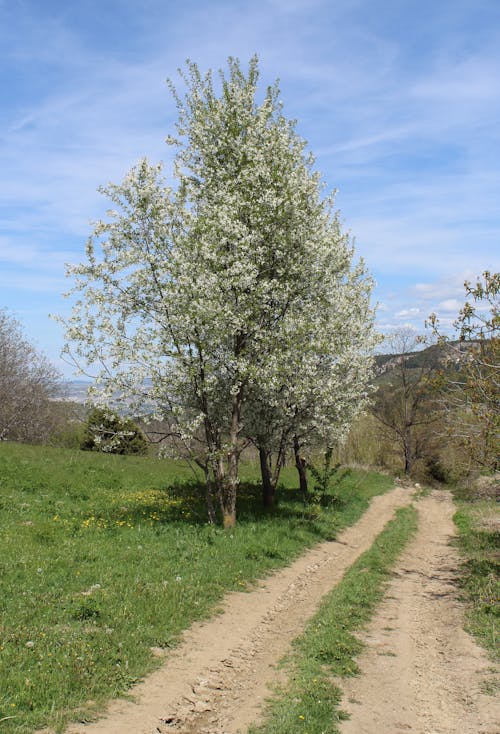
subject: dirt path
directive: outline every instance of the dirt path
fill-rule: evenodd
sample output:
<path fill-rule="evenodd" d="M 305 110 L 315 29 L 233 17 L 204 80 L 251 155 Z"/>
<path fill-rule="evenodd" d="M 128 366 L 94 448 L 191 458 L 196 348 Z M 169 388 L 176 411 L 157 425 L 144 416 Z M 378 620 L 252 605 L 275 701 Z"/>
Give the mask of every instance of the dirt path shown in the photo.
<path fill-rule="evenodd" d="M 297 560 L 293 565 L 271 576 L 250 593 L 232 593 L 226 598 L 222 614 L 187 631 L 180 646 L 167 657 L 163 666 L 132 691 L 134 701 L 112 701 L 104 718 L 95 723 L 70 726 L 67 734 L 238 734 L 260 717 L 262 703 L 279 674 L 275 667 L 317 607 L 322 597 L 340 580 L 345 570 L 369 547 L 397 508 L 410 502 L 412 492 L 399 488 L 373 500 L 370 508 L 356 525 L 343 532 L 335 542 L 324 542 Z M 500 734 L 500 711 L 497 699 L 481 693 L 481 685 L 490 674 L 492 664 L 463 630 L 463 607 L 458 600 L 455 582 L 459 559 L 449 541 L 455 532 L 452 520 L 453 506 L 449 493 L 435 492 L 417 502 L 420 518 L 418 534 L 397 566 L 385 600 L 363 637 L 369 645 L 359 661 L 363 675 L 340 683 L 345 695 L 343 707 L 352 717 L 342 724 L 342 734 Z"/>
<path fill-rule="evenodd" d="M 368 548 L 398 507 L 410 503 L 411 491 L 397 488 L 387 494 L 374 498 L 369 509 L 356 525 L 346 530 L 333 542 L 324 542 L 302 556 L 289 567 L 277 572 L 249 593 L 232 593 L 227 597 L 222 614 L 204 623 L 196 624 L 184 635 L 183 642 L 166 660 L 164 665 L 133 690 L 134 701 L 117 700 L 111 703 L 105 718 L 91 724 L 78 724 L 69 728 L 68 734 L 234 734 L 247 728 L 259 716 L 259 709 L 277 675 L 274 666 L 288 650 L 292 639 L 299 635 L 306 621 L 315 611 L 323 595 L 334 586 L 357 557 Z"/>
<path fill-rule="evenodd" d="M 435 492 L 417 503 L 420 517 L 418 534 L 399 563 L 385 600 L 363 637 L 369 646 L 359 660 L 362 676 L 340 684 L 345 693 L 343 708 L 351 714 L 351 719 L 342 724 L 341 734 L 373 734 L 379 732 L 396 734 L 500 734 L 500 706 L 497 698 L 481 694 L 481 685 L 491 672 L 491 664 L 485 654 L 463 630 L 463 606 L 457 601 L 456 574 L 459 561 L 456 551 L 448 542 L 455 532 L 452 520 L 453 508 L 450 494 L 442 492 Z"/>

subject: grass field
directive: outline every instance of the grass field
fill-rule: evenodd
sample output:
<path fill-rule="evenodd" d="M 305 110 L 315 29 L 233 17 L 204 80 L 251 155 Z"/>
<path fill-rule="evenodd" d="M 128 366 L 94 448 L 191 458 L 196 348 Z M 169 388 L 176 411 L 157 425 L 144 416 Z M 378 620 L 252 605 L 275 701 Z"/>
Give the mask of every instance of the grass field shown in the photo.
<path fill-rule="evenodd" d="M 202 490 L 189 468 L 178 463 L 142 457 L 115 456 L 0 443 L 0 719 L 2 733 L 29 732 L 46 725 L 61 729 L 69 718 L 87 719 L 108 697 L 119 695 L 158 663 L 150 648 L 173 646 L 180 632 L 196 619 L 208 616 L 227 589 L 243 589 L 256 577 L 285 564 L 305 548 L 357 520 L 371 497 L 390 488 L 390 478 L 367 472 L 351 473 L 335 490 L 340 496 L 340 504 L 306 507 L 299 501 L 294 470 L 285 470 L 277 509 L 267 514 L 260 509 L 260 491 L 254 467 L 243 468 L 238 527 L 232 533 L 206 525 Z"/>
<path fill-rule="evenodd" d="M 468 501 L 463 498 L 458 501 L 458 510 L 454 518 L 459 532 L 458 545 L 464 559 L 462 567 L 461 584 L 468 607 L 467 613 L 468 629 L 489 652 L 496 661 L 500 661 L 499 629 L 500 625 L 500 564 L 499 560 L 500 542 L 500 511 L 494 499 L 473 501 Z"/>

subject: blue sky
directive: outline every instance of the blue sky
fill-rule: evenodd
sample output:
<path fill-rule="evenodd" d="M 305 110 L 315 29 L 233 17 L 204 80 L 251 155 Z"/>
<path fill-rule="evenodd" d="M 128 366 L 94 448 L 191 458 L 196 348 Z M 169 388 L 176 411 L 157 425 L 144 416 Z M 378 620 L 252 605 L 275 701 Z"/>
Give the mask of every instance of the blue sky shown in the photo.
<path fill-rule="evenodd" d="M 177 114 L 165 82 L 189 56 L 203 69 L 223 67 L 229 54 L 245 62 L 257 52 L 263 85 L 279 77 L 285 114 L 297 120 L 297 131 L 307 140 L 328 189 L 338 189 L 337 201 L 345 226 L 355 238 L 357 253 L 364 257 L 377 282 L 378 320 L 383 331 L 410 323 L 421 332 L 427 314 L 436 310 L 446 324 L 456 315 L 463 295 L 463 282 L 487 269 L 499 270 L 500 192 L 500 3 L 496 0 L 285 0 L 226 1 L 112 0 L 0 0 L 0 72 L 3 89 L 0 99 L 0 303 L 21 321 L 29 338 L 69 376 L 73 372 L 59 360 L 63 329 L 49 319 L 49 313 L 68 314 L 69 304 L 61 295 L 70 285 L 65 276 L 65 263 L 82 261 L 91 221 L 101 216 L 107 204 L 96 191 L 98 185 L 119 180 L 142 155 L 171 164 L 165 138 L 172 131 Z"/>

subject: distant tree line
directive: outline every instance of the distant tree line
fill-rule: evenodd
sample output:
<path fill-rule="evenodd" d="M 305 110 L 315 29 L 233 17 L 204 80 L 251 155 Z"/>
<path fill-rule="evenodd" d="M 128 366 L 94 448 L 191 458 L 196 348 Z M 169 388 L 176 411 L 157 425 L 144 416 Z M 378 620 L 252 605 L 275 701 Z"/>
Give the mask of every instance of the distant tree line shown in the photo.
<path fill-rule="evenodd" d="M 29 342 L 25 336 L 19 321 L 5 310 L 0 310 L 0 441 L 13 440 L 40 443 L 47 442 L 62 420 L 61 412 L 54 406 L 54 399 L 61 394 L 61 377 L 50 361 Z"/>
<path fill-rule="evenodd" d="M 374 430 L 379 462 L 399 467 L 405 474 L 444 480 L 456 479 L 473 471 L 497 472 L 500 468 L 500 363 L 499 314 L 500 274 L 486 271 L 475 283 L 465 282 L 465 301 L 454 323 L 454 333 L 444 336 L 436 315 L 431 315 L 429 322 L 434 342 L 429 345 L 429 338 L 407 329 L 400 330 L 386 337 L 387 354 L 377 357 L 377 389 L 369 411 L 376 421 Z M 383 445 L 396 460 L 395 465 L 389 455 L 380 454 Z"/>

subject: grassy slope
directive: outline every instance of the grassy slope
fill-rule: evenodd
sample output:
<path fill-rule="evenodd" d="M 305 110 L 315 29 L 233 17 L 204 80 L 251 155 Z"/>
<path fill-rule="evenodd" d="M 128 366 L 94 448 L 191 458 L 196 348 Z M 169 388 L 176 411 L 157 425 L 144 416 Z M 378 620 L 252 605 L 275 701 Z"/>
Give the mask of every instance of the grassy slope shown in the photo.
<path fill-rule="evenodd" d="M 461 499 L 457 500 L 458 508 L 454 518 L 459 532 L 458 545 L 464 560 L 462 567 L 461 583 L 468 606 L 467 614 L 468 622 L 468 629 L 489 652 L 493 659 L 500 661 L 499 649 L 500 590 L 499 573 L 500 569 L 499 556 L 500 537 L 499 510 L 497 503 L 493 500 L 484 500 L 473 502 Z"/>
<path fill-rule="evenodd" d="M 338 707 L 341 697 L 341 692 L 332 679 L 356 674 L 358 670 L 354 657 L 360 653 L 363 645 L 353 633 L 367 622 L 382 597 L 387 579 L 388 572 L 416 528 L 417 514 L 413 506 L 398 510 L 396 517 L 388 523 L 371 548 L 360 557 L 345 575 L 342 581 L 324 600 L 318 612 L 308 625 L 303 635 L 295 641 L 294 650 L 286 663 L 289 674 L 289 684 L 285 689 L 278 692 L 270 703 L 266 721 L 260 727 L 252 729 L 253 734 L 334 734 L 338 732 L 338 722 L 345 717 Z"/>
<path fill-rule="evenodd" d="M 104 699 L 124 692 L 131 684 L 157 664 L 149 648 L 175 644 L 176 637 L 189 623 L 210 613 L 227 589 L 243 588 L 255 577 L 286 563 L 306 547 L 358 519 L 372 496 L 390 488 L 390 479 L 375 474 L 357 473 L 345 479 L 339 492 L 343 499 L 341 508 L 304 508 L 295 490 L 295 474 L 290 470 L 285 472 L 278 510 L 263 516 L 253 467 L 243 470 L 239 526 L 231 533 L 206 525 L 202 497 L 189 469 L 176 463 L 140 457 L 113 456 L 0 443 L 0 717 L 3 733 L 29 732 L 43 725 L 62 726 L 69 717 L 84 716 Z"/>

